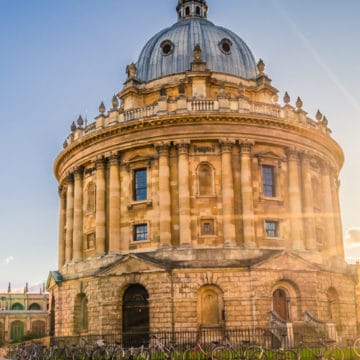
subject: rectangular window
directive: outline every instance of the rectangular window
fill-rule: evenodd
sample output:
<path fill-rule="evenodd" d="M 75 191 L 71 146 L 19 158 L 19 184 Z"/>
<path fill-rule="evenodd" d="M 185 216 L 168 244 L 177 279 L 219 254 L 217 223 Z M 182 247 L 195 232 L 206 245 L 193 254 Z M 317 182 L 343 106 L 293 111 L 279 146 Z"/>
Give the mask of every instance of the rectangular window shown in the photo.
<path fill-rule="evenodd" d="M 210 235 L 214 235 L 214 222 L 212 219 L 208 219 L 206 220 L 201 220 L 201 224 L 200 222 L 201 228 L 201 235 L 203 236 Z"/>
<path fill-rule="evenodd" d="M 275 186 L 274 167 L 272 166 L 267 165 L 263 165 L 262 168 L 263 192 L 265 197 L 276 197 Z"/>
<path fill-rule="evenodd" d="M 147 169 L 139 169 L 134 171 L 134 200 L 137 201 L 146 200 L 147 198 Z"/>
<path fill-rule="evenodd" d="M 86 249 L 94 249 L 95 247 L 95 233 L 91 233 L 86 235 Z"/>
<path fill-rule="evenodd" d="M 266 237 L 278 237 L 278 222 L 274 221 L 265 221 L 265 225 Z"/>
<path fill-rule="evenodd" d="M 134 225 L 134 241 L 144 241 L 148 240 L 148 226 L 149 225 L 145 224 Z"/>

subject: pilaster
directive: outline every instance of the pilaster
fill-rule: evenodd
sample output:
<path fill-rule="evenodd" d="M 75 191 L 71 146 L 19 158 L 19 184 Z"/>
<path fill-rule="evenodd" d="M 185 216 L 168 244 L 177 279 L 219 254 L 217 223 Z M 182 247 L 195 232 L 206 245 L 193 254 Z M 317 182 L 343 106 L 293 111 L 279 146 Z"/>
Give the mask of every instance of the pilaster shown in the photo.
<path fill-rule="evenodd" d="M 178 182 L 179 204 L 179 224 L 180 246 L 185 245 L 191 245 L 191 232 L 190 199 L 189 176 L 189 143 L 182 142 L 177 145 L 178 153 Z"/>
<path fill-rule="evenodd" d="M 119 167 L 119 163 L 118 154 L 113 154 L 108 158 L 109 174 L 109 238 L 109 253 L 120 253 L 120 190 Z"/>
<path fill-rule="evenodd" d="M 252 141 L 245 140 L 241 140 L 240 143 L 241 169 L 241 184 L 242 206 L 243 233 L 244 243 L 245 247 L 255 247 L 256 245 L 255 232 L 254 205 L 252 181 L 251 156 L 251 151 L 254 144 Z"/>
<path fill-rule="evenodd" d="M 300 250 L 304 249 L 304 240 L 302 208 L 300 187 L 299 164 L 299 154 L 296 148 L 287 148 L 288 164 L 288 183 L 289 205 L 289 213 L 291 233 L 290 234 L 291 242 L 290 247 L 294 249 Z"/>
<path fill-rule="evenodd" d="M 106 178 L 105 173 L 106 167 L 105 160 L 102 156 L 96 159 L 96 252 L 99 257 L 105 254 L 106 228 L 106 211 L 105 207 L 106 201 Z"/>
<path fill-rule="evenodd" d="M 234 140 L 220 140 L 221 148 L 222 187 L 223 224 L 223 228 L 224 244 L 228 246 L 236 246 L 236 239 L 234 219 L 234 185 L 232 163 L 232 148 L 235 143 Z"/>

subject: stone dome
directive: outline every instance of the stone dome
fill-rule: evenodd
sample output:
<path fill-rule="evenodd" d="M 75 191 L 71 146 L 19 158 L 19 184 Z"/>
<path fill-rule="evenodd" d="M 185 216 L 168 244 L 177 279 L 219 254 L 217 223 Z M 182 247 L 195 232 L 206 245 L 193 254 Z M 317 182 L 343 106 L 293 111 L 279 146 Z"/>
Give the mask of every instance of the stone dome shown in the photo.
<path fill-rule="evenodd" d="M 206 62 L 206 66 L 210 71 L 230 74 L 249 79 L 255 78 L 257 74 L 257 69 L 255 60 L 249 48 L 243 40 L 237 35 L 228 29 L 215 25 L 206 19 L 207 13 L 207 7 L 205 1 L 179 1 L 177 8 L 179 19 L 174 25 L 161 31 L 151 38 L 146 44 L 141 53 L 137 63 L 137 80 L 145 82 L 150 81 L 160 77 L 184 72 L 190 70 L 190 65 L 193 60 L 193 54 L 195 45 L 199 44 L 202 51 L 202 60 Z"/>

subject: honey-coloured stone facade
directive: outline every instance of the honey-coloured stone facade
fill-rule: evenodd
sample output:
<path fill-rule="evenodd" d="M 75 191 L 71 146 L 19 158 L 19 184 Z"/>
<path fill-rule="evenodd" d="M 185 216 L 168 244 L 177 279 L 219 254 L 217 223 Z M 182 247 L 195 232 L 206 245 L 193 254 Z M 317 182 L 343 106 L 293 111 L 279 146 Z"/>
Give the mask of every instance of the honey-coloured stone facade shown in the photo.
<path fill-rule="evenodd" d="M 352 268 L 345 264 L 339 204 L 339 173 L 344 162 L 342 148 L 333 140 L 326 118 L 319 111 L 314 121 L 303 109 L 300 97 L 292 107 L 288 93 L 284 97 L 284 106 L 279 103 L 277 89 L 272 86 L 262 61 L 258 63 L 257 76 L 250 79 L 209 69 L 198 44 L 187 71 L 168 75 L 144 82 L 137 78 L 136 64 L 128 65 L 128 80 L 112 102 L 112 107 L 107 113 L 103 102 L 99 108 L 100 113 L 93 123 L 84 126 L 81 118 L 75 124 L 54 164 L 55 175 L 59 183 L 60 206 L 59 221 L 59 270 L 50 274 L 48 286 L 51 297 L 52 330 L 55 335 L 144 333 L 161 330 L 171 331 L 266 326 L 270 323 L 294 329 L 309 324 L 326 324 L 337 339 L 344 338 L 356 328 L 357 320 L 354 294 L 356 283 Z M 187 2 L 196 15 L 197 1 L 183 1 L 177 6 L 185 21 L 192 21 L 192 15 L 185 15 Z M 201 1 L 200 9 L 207 10 L 206 2 Z"/>

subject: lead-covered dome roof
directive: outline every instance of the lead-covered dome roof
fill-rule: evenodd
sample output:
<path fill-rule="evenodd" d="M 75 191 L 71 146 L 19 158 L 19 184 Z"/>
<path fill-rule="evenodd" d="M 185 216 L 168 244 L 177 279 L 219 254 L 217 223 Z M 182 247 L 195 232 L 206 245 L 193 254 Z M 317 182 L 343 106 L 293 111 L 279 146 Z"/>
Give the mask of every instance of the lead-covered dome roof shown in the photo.
<path fill-rule="evenodd" d="M 177 7 L 178 17 L 178 21 L 172 26 L 161 31 L 151 38 L 146 44 L 141 53 L 137 63 L 137 71 L 136 75 L 138 80 L 146 82 L 160 77 L 184 72 L 190 70 L 190 65 L 193 60 L 193 54 L 195 45 L 199 44 L 202 51 L 202 58 L 206 63 L 206 67 L 211 71 L 230 74 L 249 79 L 255 78 L 257 74 L 257 67 L 253 56 L 249 48 L 243 40 L 237 35 L 228 29 L 218 26 L 207 20 L 207 6 L 205 0 L 180 0 Z"/>

